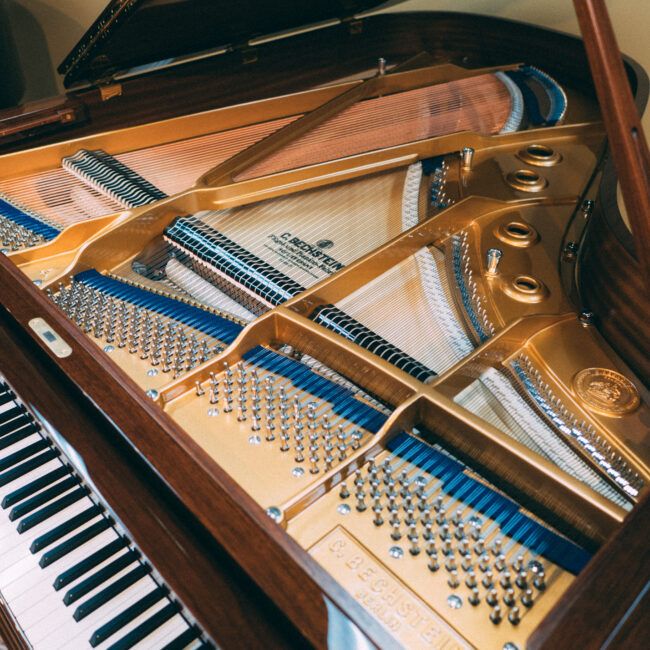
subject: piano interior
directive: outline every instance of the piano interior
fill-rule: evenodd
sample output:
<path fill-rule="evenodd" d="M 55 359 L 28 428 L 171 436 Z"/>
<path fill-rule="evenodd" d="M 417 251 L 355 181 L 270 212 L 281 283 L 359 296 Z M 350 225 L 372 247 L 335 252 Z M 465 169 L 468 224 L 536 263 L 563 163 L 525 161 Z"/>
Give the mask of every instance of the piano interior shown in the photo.
<path fill-rule="evenodd" d="M 650 477 L 647 390 L 575 305 L 574 271 L 578 242 L 588 220 L 603 165 L 605 134 L 594 99 L 587 92 L 536 67 L 514 61 L 508 66 L 468 69 L 449 63 L 406 65 L 299 93 L 74 139 L 0 157 L 0 236 L 5 253 L 109 359 L 118 366 L 276 521 L 312 558 L 403 646 L 521 648 L 573 581 L 637 503 Z M 76 495 L 82 482 L 48 460 L 59 494 Z M 46 618 L 35 627 L 16 616 L 35 648 L 45 638 Z M 104 540 L 114 530 L 95 512 Z M 181 635 L 182 617 L 168 610 Z M 32 417 L 22 406 L 20 427 Z M 10 495 L 4 509 L 20 501 Z"/>

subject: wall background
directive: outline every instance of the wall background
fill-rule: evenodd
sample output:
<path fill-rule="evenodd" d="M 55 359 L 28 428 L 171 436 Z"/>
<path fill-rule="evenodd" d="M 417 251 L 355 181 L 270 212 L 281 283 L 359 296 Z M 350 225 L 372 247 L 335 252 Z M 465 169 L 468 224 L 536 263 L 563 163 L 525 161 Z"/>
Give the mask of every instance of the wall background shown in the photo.
<path fill-rule="evenodd" d="M 0 56 L 0 78 L 12 78 L 17 81 L 17 91 L 6 101 L 5 105 L 31 100 L 61 92 L 62 86 L 55 69 L 106 5 L 109 0 L 0 0 L 0 32 L 9 28 L 17 51 L 17 56 Z M 572 33 L 579 33 L 571 0 L 450 0 L 391 0 L 379 11 L 447 10 L 489 14 L 534 23 Z M 621 49 L 650 71 L 650 5 L 648 0 L 606 0 Z M 650 133 L 650 109 L 643 120 L 646 134 Z M 0 88 L 0 106 L 4 99 Z"/>

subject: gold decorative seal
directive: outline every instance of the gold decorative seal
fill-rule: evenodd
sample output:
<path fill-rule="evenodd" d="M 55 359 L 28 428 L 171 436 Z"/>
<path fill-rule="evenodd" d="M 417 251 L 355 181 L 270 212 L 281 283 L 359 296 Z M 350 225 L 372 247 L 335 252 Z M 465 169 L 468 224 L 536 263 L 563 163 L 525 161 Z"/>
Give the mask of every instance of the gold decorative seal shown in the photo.
<path fill-rule="evenodd" d="M 595 412 L 609 416 L 617 416 L 633 412 L 640 404 L 639 394 L 633 383 L 623 375 L 613 370 L 604 368 L 588 368 L 580 371 L 574 376 L 573 385 L 575 391 L 586 407 Z"/>

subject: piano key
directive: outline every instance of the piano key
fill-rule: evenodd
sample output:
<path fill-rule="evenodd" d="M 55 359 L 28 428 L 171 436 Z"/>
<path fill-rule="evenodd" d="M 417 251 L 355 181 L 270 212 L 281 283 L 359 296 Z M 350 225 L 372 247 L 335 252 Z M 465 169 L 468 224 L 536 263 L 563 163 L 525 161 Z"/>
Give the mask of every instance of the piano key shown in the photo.
<path fill-rule="evenodd" d="M 28 422 L 21 427 L 17 427 L 13 432 L 5 434 L 0 440 L 0 452 L 19 442 L 25 439 L 38 431 L 38 427 L 33 423 Z"/>
<path fill-rule="evenodd" d="M 39 507 L 46 504 L 56 497 L 61 495 L 75 487 L 79 484 L 75 477 L 71 476 L 59 482 L 16 505 L 9 513 L 9 519 L 13 521 L 22 517 Z"/>
<path fill-rule="evenodd" d="M 84 500 L 73 504 L 66 509 L 54 515 L 51 519 L 43 521 L 32 529 L 21 534 L 18 531 L 15 522 L 10 522 L 7 517 L 3 517 L 0 526 L 0 562 L 4 563 L 9 561 L 9 556 L 13 551 L 12 546 L 7 544 L 5 540 L 8 537 L 13 540 L 13 547 L 24 547 L 28 552 L 30 549 L 30 545 L 41 537 L 46 535 L 53 529 L 65 524 L 72 519 L 76 517 L 88 507 Z"/>
<path fill-rule="evenodd" d="M 117 616 L 110 620 L 101 627 L 95 631 L 90 639 L 90 646 L 95 647 L 110 637 L 124 628 L 124 627 L 149 610 L 167 595 L 168 591 L 165 587 L 158 587 L 139 600 L 129 607 L 125 609 Z"/>
<path fill-rule="evenodd" d="M 149 566 L 141 563 L 140 565 L 126 574 L 116 580 L 111 584 L 77 607 L 73 616 L 78 621 L 82 619 L 124 591 L 143 577 L 151 570 Z"/>
<path fill-rule="evenodd" d="M 0 394 L 0 405 L 3 405 L 8 403 L 14 400 L 15 396 L 13 392 L 8 389 L 1 393 Z"/>
<path fill-rule="evenodd" d="M 112 561 L 101 569 L 92 574 L 79 583 L 73 588 L 67 591 L 63 599 L 65 605 L 70 605 L 86 595 L 95 588 L 105 583 L 123 569 L 137 561 L 139 557 L 139 553 L 134 550 L 128 550 L 127 552 Z"/>
<path fill-rule="evenodd" d="M 76 647 L 87 649 L 89 645 L 89 640 L 93 633 L 105 623 L 118 615 L 152 590 L 156 585 L 150 577 L 139 582 L 81 621 L 74 621 L 72 608 L 66 607 L 59 598 L 57 606 L 65 611 L 57 609 L 49 614 L 49 621 L 36 621 L 28 631 L 31 641 L 40 647 L 40 641 L 46 641 L 48 650 L 68 650 Z M 52 634 L 50 630 L 55 626 L 60 626 L 62 621 L 66 622 L 63 631 Z M 100 643 L 100 647 L 106 647 Z"/>
<path fill-rule="evenodd" d="M 18 526 L 18 531 L 22 533 L 32 528 L 38 524 L 50 518 L 54 515 L 76 502 L 84 498 L 88 493 L 88 489 L 83 486 L 70 492 L 62 497 L 21 520 Z"/>
<path fill-rule="evenodd" d="M 154 615 L 109 647 L 109 650 L 128 650 L 160 628 L 168 621 L 177 614 L 180 608 L 176 603 L 170 603 L 159 611 Z M 149 640 L 150 647 L 155 647 L 153 640 Z"/>
<path fill-rule="evenodd" d="M 44 586 L 47 591 L 55 591 L 52 584 L 61 568 L 55 566 L 41 567 L 36 557 L 29 553 L 28 556 L 24 558 L 16 565 L 17 570 L 13 571 L 9 569 L 3 574 L 4 589 L 3 593 L 12 599 L 16 599 L 33 587 L 38 587 L 39 584 Z M 70 554 L 68 561 L 72 564 L 82 561 L 85 556 L 99 548 L 110 543 L 116 534 L 114 531 L 109 531 L 106 535 L 78 549 Z"/>
<path fill-rule="evenodd" d="M 0 585 L 7 594 L 11 593 L 13 598 L 20 595 L 33 584 L 37 585 L 41 583 L 48 591 L 55 591 L 52 584 L 60 572 L 70 565 L 75 564 L 83 560 L 85 556 L 110 543 L 115 537 L 116 532 L 109 530 L 98 536 L 86 544 L 67 555 L 66 565 L 53 564 L 43 568 L 38 561 L 38 557 L 30 553 L 28 549 L 24 548 L 24 553 L 16 563 L 3 569 L 0 573 Z"/>
<path fill-rule="evenodd" d="M 38 431 L 38 426 L 26 412 L 20 407 L 15 407 L 4 412 L 0 417 L 0 437 L 5 436 L 25 426 L 30 424 L 34 431 Z"/>
<path fill-rule="evenodd" d="M 59 595 L 54 592 L 49 592 L 47 601 L 43 601 L 43 605 L 49 607 L 45 616 L 39 616 L 37 611 L 29 612 L 30 616 L 29 625 L 24 629 L 30 642 L 37 648 L 45 647 L 49 650 L 77 648 L 89 648 L 89 639 L 93 632 L 150 591 L 155 584 L 150 578 L 149 581 L 138 583 L 103 607 L 99 609 L 80 622 L 75 621 L 73 617 L 73 609 L 64 605 Z"/>
<path fill-rule="evenodd" d="M 23 461 L 28 459 L 35 455 L 40 451 L 48 449 L 49 445 L 47 441 L 37 434 L 32 434 L 30 437 L 13 445 L 10 449 L 13 450 L 9 454 L 0 458 L 0 472 L 4 472 Z"/>
<path fill-rule="evenodd" d="M 86 528 L 48 551 L 42 555 L 39 561 L 40 568 L 45 568 L 56 562 L 64 557 L 68 556 L 71 552 L 107 530 L 112 526 L 112 520 L 108 518 L 102 518 L 96 523 Z"/>
<path fill-rule="evenodd" d="M 120 537 L 101 547 L 90 555 L 86 556 L 79 562 L 70 566 L 67 570 L 59 574 L 53 584 L 54 589 L 57 591 L 67 586 L 124 548 L 129 543 L 124 538 Z"/>
<path fill-rule="evenodd" d="M 46 473 L 31 481 L 19 488 L 15 489 L 3 498 L 1 504 L 2 508 L 7 508 L 12 506 L 69 474 L 70 470 L 64 465 L 60 465 L 51 471 Z"/>
<path fill-rule="evenodd" d="M 65 535 L 81 526 L 103 512 L 103 507 L 94 504 L 89 507 L 68 520 L 61 523 L 54 528 L 35 539 L 30 546 L 30 552 L 35 553 L 43 549 L 62 538 Z M 86 505 L 86 501 L 83 501 L 84 505 Z"/>
<path fill-rule="evenodd" d="M 43 453 L 31 458 L 17 466 L 0 474 L 0 488 L 14 481 L 35 469 L 54 459 L 59 455 L 59 450 L 51 448 Z"/>
<path fill-rule="evenodd" d="M 200 636 L 201 633 L 199 629 L 195 627 L 191 627 L 185 631 L 162 648 L 162 650 L 183 650 L 189 646 L 191 642 L 197 640 Z"/>
<path fill-rule="evenodd" d="M 56 527 L 68 521 L 84 511 L 87 506 L 84 502 L 79 502 L 74 504 L 64 511 L 56 515 L 50 520 L 42 523 L 33 529 L 22 535 L 18 533 L 14 524 L 4 517 L 0 523 L 3 527 L 8 525 L 9 533 L 4 535 L 0 545 L 0 576 L 14 563 L 31 554 L 30 549 L 30 544 L 43 535 L 48 533 L 52 526 Z M 0 583 L 0 591 L 2 587 Z"/>

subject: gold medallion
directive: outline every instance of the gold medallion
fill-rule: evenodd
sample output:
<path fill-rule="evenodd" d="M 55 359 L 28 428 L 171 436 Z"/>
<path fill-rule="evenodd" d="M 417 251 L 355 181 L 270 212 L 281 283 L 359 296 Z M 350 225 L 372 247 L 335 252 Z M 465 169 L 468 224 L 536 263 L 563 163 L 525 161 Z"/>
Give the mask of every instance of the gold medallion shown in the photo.
<path fill-rule="evenodd" d="M 586 407 L 595 412 L 610 416 L 622 415 L 633 412 L 640 404 L 639 394 L 633 383 L 623 375 L 613 370 L 602 368 L 586 368 L 576 374 L 573 380 L 573 386 L 578 396 L 582 400 Z"/>

